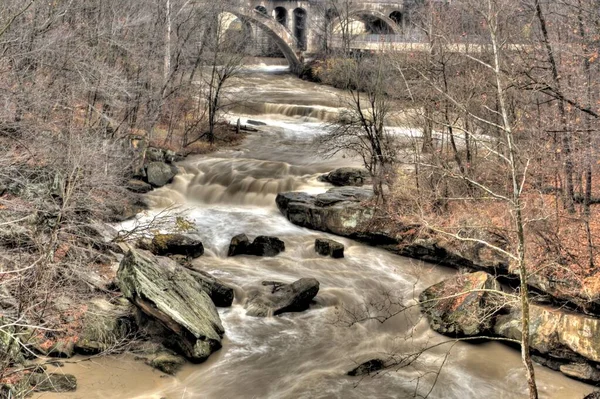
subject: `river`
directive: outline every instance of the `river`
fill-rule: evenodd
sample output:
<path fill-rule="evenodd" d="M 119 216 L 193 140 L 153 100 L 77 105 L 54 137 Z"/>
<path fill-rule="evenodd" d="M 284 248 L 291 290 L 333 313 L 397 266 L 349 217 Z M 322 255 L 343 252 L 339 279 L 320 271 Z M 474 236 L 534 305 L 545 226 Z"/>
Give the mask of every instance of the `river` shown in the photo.
<path fill-rule="evenodd" d="M 239 146 L 208 155 L 190 157 L 179 165 L 182 171 L 172 184 L 148 194 L 154 212 L 172 204 L 178 204 L 194 222 L 206 248 L 206 255 L 194 261 L 195 266 L 210 273 L 235 287 L 236 297 L 233 307 L 219 310 L 226 332 L 222 349 L 201 365 L 187 365 L 175 376 L 165 376 L 126 354 L 66 365 L 61 369 L 78 376 L 78 392 L 57 395 L 45 394 L 44 398 L 281 398 L 411 398 L 415 392 L 433 398 L 525 398 L 527 390 L 518 350 L 499 343 L 469 343 L 445 344 L 425 353 L 411 366 L 364 379 L 348 377 L 344 374 L 358 363 L 375 357 L 400 356 L 447 339 L 431 331 L 416 306 L 384 323 L 373 321 L 347 326 L 339 321 L 346 311 L 380 299 L 384 291 L 410 304 L 422 289 L 447 277 L 456 271 L 404 258 L 342 238 L 330 236 L 346 245 L 346 258 L 337 260 L 317 256 L 313 248 L 315 238 L 328 235 L 291 225 L 277 210 L 274 200 L 278 192 L 294 190 L 323 193 L 329 186 L 317 180 L 318 175 L 340 166 L 359 165 L 359 160 L 341 156 L 325 159 L 316 152 L 311 140 L 324 131 L 323 124 L 340 105 L 341 91 L 299 80 L 278 66 L 247 67 L 236 89 L 241 100 L 233 111 L 232 120 L 249 118 L 265 122 Z M 315 303 L 308 311 L 267 318 L 245 316 L 244 298 L 264 280 L 294 281 L 303 277 L 315 277 L 322 284 Z M 232 236 L 245 232 L 251 239 L 257 235 L 276 235 L 286 242 L 286 251 L 274 258 L 240 257 L 226 258 L 226 250 Z M 593 389 L 543 367 L 536 367 L 541 398 L 581 398 Z"/>

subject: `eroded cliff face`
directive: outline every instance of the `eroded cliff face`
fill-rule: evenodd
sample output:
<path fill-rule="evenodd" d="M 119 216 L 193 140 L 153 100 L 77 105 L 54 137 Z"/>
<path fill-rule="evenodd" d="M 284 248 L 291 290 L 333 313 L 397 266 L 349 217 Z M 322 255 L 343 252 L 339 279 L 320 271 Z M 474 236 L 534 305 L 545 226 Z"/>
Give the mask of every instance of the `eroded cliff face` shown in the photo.
<path fill-rule="evenodd" d="M 516 342 L 521 341 L 521 313 L 517 300 L 501 290 L 494 277 L 484 272 L 477 272 L 453 277 L 424 290 L 420 297 L 421 309 L 427 317 L 432 329 L 444 335 L 465 337 L 494 336 Z M 530 309 L 530 346 L 541 363 L 571 377 L 594 383 L 600 382 L 600 370 L 598 366 L 600 359 L 600 319 L 579 314 L 563 309 L 531 304 Z"/>

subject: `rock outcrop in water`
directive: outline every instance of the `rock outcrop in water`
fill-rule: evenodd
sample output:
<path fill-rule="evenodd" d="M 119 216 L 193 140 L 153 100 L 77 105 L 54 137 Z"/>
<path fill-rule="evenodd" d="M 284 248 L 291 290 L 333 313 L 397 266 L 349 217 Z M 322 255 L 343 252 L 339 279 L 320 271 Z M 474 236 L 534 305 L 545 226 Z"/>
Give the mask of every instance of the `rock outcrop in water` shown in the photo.
<path fill-rule="evenodd" d="M 307 309 L 319 290 L 319 282 L 313 278 L 303 278 L 290 284 L 268 281 L 263 282 L 263 289 L 259 291 L 249 295 L 246 306 L 248 316 L 263 317 L 272 316 L 288 312 L 299 312 Z"/>
<path fill-rule="evenodd" d="M 177 347 L 179 351 L 192 361 L 199 362 L 206 360 L 209 355 L 221 347 L 221 340 L 224 330 L 214 304 L 199 282 L 185 269 L 169 258 L 155 257 L 147 251 L 130 250 L 121 262 L 117 275 L 119 286 L 124 296 L 140 309 L 146 316 L 158 322 L 171 333 L 170 344 Z"/>
<path fill-rule="evenodd" d="M 152 252 L 156 255 L 162 256 L 177 255 L 181 255 L 192 258 L 196 258 L 204 254 L 204 248 L 201 241 L 181 234 L 156 234 L 152 240 Z"/>
<path fill-rule="evenodd" d="M 228 249 L 228 257 L 239 255 L 244 255 L 249 253 L 250 241 L 246 234 L 238 234 L 231 239 L 230 245 Z"/>
<path fill-rule="evenodd" d="M 271 257 L 277 255 L 285 250 L 285 243 L 277 237 L 265 236 L 257 236 L 251 244 L 246 234 L 239 234 L 232 238 L 228 251 L 228 256 L 246 255 L 263 256 Z"/>
<path fill-rule="evenodd" d="M 362 168 L 343 167 L 335 170 L 327 174 L 320 176 L 319 179 L 321 181 L 327 182 L 335 186 L 363 186 L 369 182 L 369 174 L 367 170 Z"/>
<path fill-rule="evenodd" d="M 369 375 L 377 372 L 385 368 L 385 362 L 380 359 L 372 359 L 361 364 L 347 373 L 347 375 L 352 376 L 360 376 Z"/>
<path fill-rule="evenodd" d="M 315 252 L 321 255 L 325 256 L 329 256 L 333 258 L 344 258 L 344 245 L 336 241 L 328 239 L 320 238 L 315 239 Z"/>
<path fill-rule="evenodd" d="M 483 272 L 455 276 L 427 289 L 420 295 L 421 307 L 433 329 L 443 334 L 453 336 L 472 336 L 492 335 L 517 341 L 521 340 L 521 316 L 520 309 L 509 306 L 507 302 L 490 292 L 499 288 L 493 276 Z M 539 362 L 568 376 L 593 383 L 600 383 L 600 370 L 597 366 L 600 362 L 600 319 L 582 315 L 564 309 L 530 304 L 530 345 Z"/>

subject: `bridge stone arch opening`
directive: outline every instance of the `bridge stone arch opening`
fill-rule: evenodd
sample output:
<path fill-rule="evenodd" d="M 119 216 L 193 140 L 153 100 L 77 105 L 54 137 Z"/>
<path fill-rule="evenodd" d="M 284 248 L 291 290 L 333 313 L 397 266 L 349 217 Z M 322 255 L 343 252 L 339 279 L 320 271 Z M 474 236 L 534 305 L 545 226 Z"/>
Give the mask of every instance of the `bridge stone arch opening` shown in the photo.
<path fill-rule="evenodd" d="M 294 21 L 293 28 L 294 35 L 298 43 L 299 50 L 305 51 L 307 49 L 308 27 L 308 16 L 307 11 L 303 8 L 297 7 L 293 12 L 293 17 Z"/>
<path fill-rule="evenodd" d="M 349 29 L 351 29 L 351 33 L 360 33 L 356 23 L 359 22 L 364 24 L 364 33 L 377 34 L 401 34 L 401 27 L 391 15 L 402 18 L 402 14 L 398 11 L 392 12 L 389 16 L 380 11 L 372 10 L 354 10 L 348 13 L 347 17 L 349 20 Z M 330 30 L 335 33 L 342 22 L 340 16 L 334 13 L 330 23 L 331 26 Z"/>
<path fill-rule="evenodd" d="M 266 16 L 268 16 L 268 12 L 267 8 L 261 5 L 260 5 L 255 8 L 255 9 L 257 12 Z"/>
<path fill-rule="evenodd" d="M 285 7 L 279 6 L 274 8 L 273 15 L 276 21 L 282 25 L 286 27 L 288 26 L 288 11 Z"/>
<path fill-rule="evenodd" d="M 279 49 L 288 62 L 292 72 L 296 73 L 300 72 L 302 65 L 300 58 L 301 48 L 298 44 L 298 40 L 294 36 L 286 27 L 273 18 L 259 10 L 260 6 L 253 9 L 235 8 L 223 13 L 232 15 L 239 20 L 242 26 L 252 25 L 261 31 L 272 40 Z M 303 33 L 306 35 L 306 28 Z"/>
<path fill-rule="evenodd" d="M 394 23 L 400 27 L 404 28 L 404 15 L 402 12 L 398 11 L 392 11 L 394 12 L 390 13 L 389 17 Z"/>

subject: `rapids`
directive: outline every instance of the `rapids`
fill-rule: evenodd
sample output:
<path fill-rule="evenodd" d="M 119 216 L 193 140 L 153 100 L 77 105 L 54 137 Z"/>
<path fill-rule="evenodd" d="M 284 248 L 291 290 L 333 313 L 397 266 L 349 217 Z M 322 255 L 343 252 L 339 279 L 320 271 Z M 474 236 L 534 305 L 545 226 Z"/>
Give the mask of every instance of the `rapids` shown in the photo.
<path fill-rule="evenodd" d="M 187 365 L 174 377 L 162 375 L 129 356 L 115 356 L 67 365 L 61 369 L 78 377 L 79 387 L 76 393 L 55 395 L 45 394 L 44 398 L 320 398 L 411 398 L 415 394 L 432 398 L 526 398 L 526 384 L 518 351 L 499 343 L 468 343 L 446 344 L 427 352 L 411 366 L 364 379 L 348 377 L 344 374 L 359 363 L 375 357 L 402 356 L 447 339 L 430 330 L 416 306 L 384 323 L 369 321 L 348 326 L 340 323 L 339 316 L 366 303 L 380 301 L 382 292 L 402 298 L 405 304 L 411 304 L 422 289 L 450 275 L 452 270 L 404 258 L 342 238 L 330 236 L 346 245 L 346 259 L 336 260 L 316 256 L 313 247 L 315 237 L 329 236 L 292 225 L 277 210 L 274 201 L 277 192 L 293 190 L 323 192 L 330 186 L 317 180 L 318 175 L 340 166 L 359 165 L 359 160 L 341 156 L 323 160 L 312 144 L 312 139 L 323 132 L 323 126 L 339 109 L 343 94 L 337 90 L 302 81 L 287 73 L 283 67 L 249 67 L 239 81 L 237 90 L 244 99 L 233 110 L 231 121 L 253 119 L 267 123 L 256 133 L 251 133 L 242 145 L 213 154 L 192 157 L 179 164 L 181 171 L 172 184 L 149 193 L 148 197 L 155 212 L 173 204 L 178 205 L 195 224 L 206 249 L 205 255 L 194 261 L 196 265 L 235 287 L 236 297 L 233 307 L 219 310 L 226 331 L 223 348 L 203 364 Z M 309 311 L 269 318 L 246 317 L 243 305 L 247 293 L 259 286 L 262 280 L 293 281 L 302 277 L 315 277 L 320 281 L 321 289 Z M 260 234 L 276 235 L 286 242 L 286 251 L 275 258 L 225 257 L 230 237 L 243 232 L 251 238 Z M 536 367 L 538 382 L 542 398 L 582 398 L 592 388 L 544 368 Z"/>

